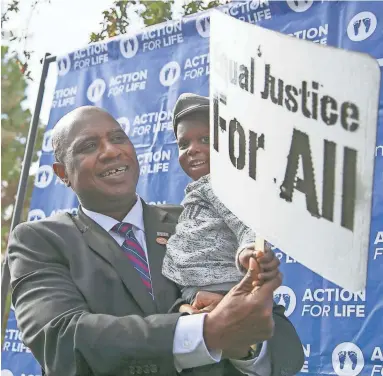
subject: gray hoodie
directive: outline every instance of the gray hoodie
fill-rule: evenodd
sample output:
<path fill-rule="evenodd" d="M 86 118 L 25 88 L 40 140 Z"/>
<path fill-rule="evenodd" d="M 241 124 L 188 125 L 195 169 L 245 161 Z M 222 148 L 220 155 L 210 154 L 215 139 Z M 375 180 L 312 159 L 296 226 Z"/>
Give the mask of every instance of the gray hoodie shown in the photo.
<path fill-rule="evenodd" d="M 213 192 L 210 181 L 210 175 L 207 175 L 191 183 L 186 188 L 185 197 L 182 203 L 184 209 L 179 218 L 175 233 L 168 241 L 166 254 L 164 258 L 162 271 L 165 276 L 179 285 L 184 286 L 203 286 L 221 284 L 240 281 L 244 276 L 236 266 L 236 252 L 250 243 L 255 243 L 255 233 L 242 223 L 218 198 Z"/>

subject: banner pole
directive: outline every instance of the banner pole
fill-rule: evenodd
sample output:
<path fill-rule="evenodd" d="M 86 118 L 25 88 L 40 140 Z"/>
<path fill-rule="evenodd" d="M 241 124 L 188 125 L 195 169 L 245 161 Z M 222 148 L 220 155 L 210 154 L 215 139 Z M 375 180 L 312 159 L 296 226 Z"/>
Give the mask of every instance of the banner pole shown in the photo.
<path fill-rule="evenodd" d="M 45 87 L 45 83 L 49 68 L 49 64 L 55 61 L 56 57 L 46 53 L 42 61 L 42 70 L 38 92 L 34 111 L 31 119 L 21 172 L 13 214 L 10 228 L 10 232 L 20 223 L 25 197 L 30 168 L 32 161 L 33 154 L 37 133 Z M 1 288 L 1 320 L 4 320 L 5 310 L 5 304 L 10 285 L 10 273 L 7 261 L 7 253 L 5 253 L 2 267 Z"/>

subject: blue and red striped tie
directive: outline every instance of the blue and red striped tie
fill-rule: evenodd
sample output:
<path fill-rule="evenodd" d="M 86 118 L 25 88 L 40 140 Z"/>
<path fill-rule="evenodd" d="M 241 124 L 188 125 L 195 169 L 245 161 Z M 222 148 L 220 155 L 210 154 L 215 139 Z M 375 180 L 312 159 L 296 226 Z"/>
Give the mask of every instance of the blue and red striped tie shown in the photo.
<path fill-rule="evenodd" d="M 132 228 L 132 224 L 123 222 L 115 225 L 112 230 L 124 238 L 124 241 L 121 247 L 123 248 L 124 253 L 131 261 L 133 266 L 137 271 L 143 283 L 146 287 L 149 293 L 152 297 L 154 299 L 151 280 L 147 258 L 145 252 L 139 243 L 134 235 Z"/>

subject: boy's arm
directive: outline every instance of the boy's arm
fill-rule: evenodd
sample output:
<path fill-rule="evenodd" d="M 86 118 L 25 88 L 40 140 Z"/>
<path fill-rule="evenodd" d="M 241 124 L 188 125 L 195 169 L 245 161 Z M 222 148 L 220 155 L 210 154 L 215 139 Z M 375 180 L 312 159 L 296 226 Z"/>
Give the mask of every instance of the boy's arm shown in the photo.
<path fill-rule="evenodd" d="M 204 187 L 201 191 L 201 199 L 210 203 L 212 208 L 219 217 L 223 219 L 226 224 L 235 235 L 239 246 L 238 249 L 242 249 L 254 243 L 256 236 L 255 232 L 248 227 L 233 213 L 226 207 L 214 193 L 209 180 L 209 181 Z"/>

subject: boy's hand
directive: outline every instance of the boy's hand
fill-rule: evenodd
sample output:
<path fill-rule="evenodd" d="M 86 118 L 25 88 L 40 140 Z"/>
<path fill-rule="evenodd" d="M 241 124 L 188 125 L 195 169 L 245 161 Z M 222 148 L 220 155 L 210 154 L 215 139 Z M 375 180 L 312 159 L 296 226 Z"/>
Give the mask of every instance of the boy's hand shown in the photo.
<path fill-rule="evenodd" d="M 253 281 L 253 286 L 261 286 L 265 282 L 270 280 L 274 278 L 278 275 L 280 262 L 279 260 L 269 246 L 265 246 L 265 252 L 253 250 L 255 248 L 245 248 L 240 254 L 238 259 L 241 266 L 247 270 L 249 269 L 249 264 L 250 258 L 254 258 L 257 262 L 256 265 L 259 270 L 256 270 L 257 280 Z"/>
<path fill-rule="evenodd" d="M 185 312 L 191 314 L 210 312 L 214 309 L 223 298 L 223 295 L 206 291 L 199 291 L 196 295 L 195 299 L 192 305 L 186 304 L 181 305 L 179 312 Z"/>

